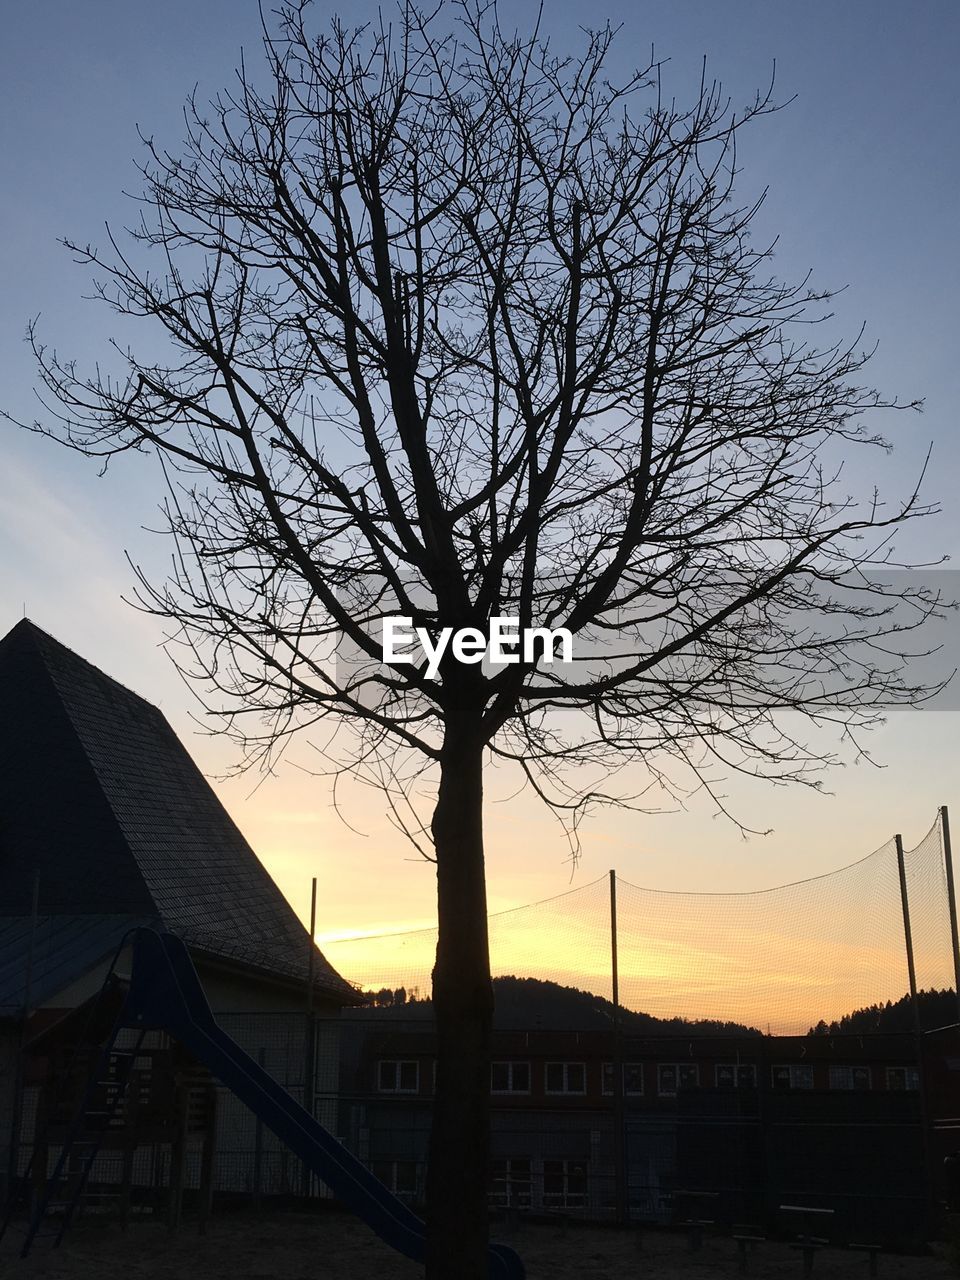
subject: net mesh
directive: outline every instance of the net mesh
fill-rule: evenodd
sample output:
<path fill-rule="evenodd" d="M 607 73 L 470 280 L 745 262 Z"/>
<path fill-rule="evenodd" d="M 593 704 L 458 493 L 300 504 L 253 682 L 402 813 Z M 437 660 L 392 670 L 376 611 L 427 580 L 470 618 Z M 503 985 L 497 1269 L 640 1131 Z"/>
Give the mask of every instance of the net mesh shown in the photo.
<path fill-rule="evenodd" d="M 720 894 L 673 894 L 642 889 L 629 884 L 618 885 L 622 1003 L 660 1017 L 707 1018 L 759 1027 L 775 1034 L 792 1034 L 878 1000 L 902 996 L 904 959 L 896 851 L 892 841 L 860 861 L 828 875 L 759 892 Z"/>
<path fill-rule="evenodd" d="M 857 1009 L 902 999 L 908 989 L 903 909 L 895 839 L 871 854 L 832 873 L 766 890 L 734 893 L 689 893 L 646 889 L 616 878 L 620 1002 L 625 1008 L 663 1018 L 706 1019 L 749 1026 L 780 1035 L 801 1034 L 822 1021 L 828 1024 Z M 560 983 L 610 1000 L 612 923 L 608 877 L 602 877 L 566 894 L 488 917 L 493 976 L 513 975 Z M 918 985 L 922 990 L 953 987 L 953 967 L 943 834 L 939 817 L 929 833 L 904 858 Z M 437 936 L 433 929 L 324 942 L 324 951 L 340 972 L 366 990 L 413 999 L 428 997 Z"/>
<path fill-rule="evenodd" d="M 954 988 L 953 957 L 946 872 L 946 860 L 942 825 L 939 817 L 919 845 L 903 853 L 915 963 L 917 985 L 920 990 L 941 990 Z"/>

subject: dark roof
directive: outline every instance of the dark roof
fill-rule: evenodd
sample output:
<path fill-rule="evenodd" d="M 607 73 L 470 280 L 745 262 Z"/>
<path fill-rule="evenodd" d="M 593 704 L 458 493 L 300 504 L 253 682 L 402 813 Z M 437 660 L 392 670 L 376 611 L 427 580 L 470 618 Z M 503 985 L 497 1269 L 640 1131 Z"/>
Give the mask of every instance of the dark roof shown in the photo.
<path fill-rule="evenodd" d="M 29 980 L 29 1003 L 32 1008 L 43 1003 L 104 960 L 115 954 L 129 929 L 138 925 L 157 924 L 156 920 L 140 919 L 124 915 L 91 915 L 38 916 L 35 923 L 30 916 L 0 917 L 0 1017 L 10 1017 L 20 1012 L 27 1001 L 27 985 Z"/>
<path fill-rule="evenodd" d="M 4 917 L 30 914 L 34 877 L 39 876 L 39 913 L 69 917 L 110 916 L 153 921 L 181 936 L 194 950 L 282 977 L 306 979 L 309 935 L 158 709 L 94 667 L 25 619 L 0 640 L 0 902 Z M 352 1003 L 354 991 L 316 950 L 316 984 L 330 995 Z"/>

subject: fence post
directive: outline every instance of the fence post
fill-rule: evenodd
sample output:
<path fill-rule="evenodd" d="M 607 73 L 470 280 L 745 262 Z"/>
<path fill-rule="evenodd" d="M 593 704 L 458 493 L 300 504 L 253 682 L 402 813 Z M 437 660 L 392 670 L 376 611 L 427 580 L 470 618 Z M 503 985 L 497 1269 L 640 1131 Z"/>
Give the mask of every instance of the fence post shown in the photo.
<path fill-rule="evenodd" d="M 615 1210 L 617 1223 L 627 1222 L 625 1117 L 624 1106 L 623 1073 L 619 987 L 616 870 L 609 870 L 610 894 L 611 960 L 613 1019 L 613 1060 L 612 1064 L 614 1111 Z"/>
<path fill-rule="evenodd" d="M 953 863 L 948 811 L 947 806 L 940 806 L 941 831 L 948 900 L 954 973 L 954 987 L 958 1013 L 958 1022 L 960 1022 L 960 941 L 958 941 L 958 924 Z"/>

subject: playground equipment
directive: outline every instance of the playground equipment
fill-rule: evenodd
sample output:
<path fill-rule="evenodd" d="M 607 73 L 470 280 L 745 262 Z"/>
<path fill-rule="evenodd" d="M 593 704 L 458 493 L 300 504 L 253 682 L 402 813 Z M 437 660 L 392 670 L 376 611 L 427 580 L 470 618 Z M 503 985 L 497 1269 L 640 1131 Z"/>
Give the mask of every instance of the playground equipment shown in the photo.
<path fill-rule="evenodd" d="M 134 1063 L 146 1033 L 164 1030 L 236 1096 L 354 1213 L 370 1226 L 385 1243 L 417 1262 L 425 1259 L 425 1225 L 422 1221 L 217 1025 L 184 942 L 174 935 L 140 927 L 132 932 L 132 968 L 129 983 L 121 983 L 111 969 L 104 990 L 113 994 L 104 1007 L 117 1009 L 110 1024 L 106 1026 L 84 1090 L 72 1120 L 63 1133 L 56 1165 L 36 1197 L 21 1254 L 25 1257 L 52 1210 L 63 1212 L 57 1229 L 52 1233 L 59 1244 L 81 1199 L 92 1164 L 120 1112 L 134 1076 Z M 489 1245 L 489 1280 L 524 1280 L 525 1270 L 520 1257 L 506 1245 Z M 116 1049 L 117 1037 L 128 1028 L 136 1032 L 137 1042 L 130 1051 Z M 12 1205 L 2 1229 L 8 1226 Z"/>
<path fill-rule="evenodd" d="M 148 1037 L 161 1043 L 146 1044 L 143 1033 L 126 1036 L 107 1050 L 105 1044 L 126 996 L 126 982 L 111 981 L 95 998 L 64 1016 L 29 1041 L 27 1072 L 37 1087 L 30 1160 L 20 1186 L 29 1186 L 34 1206 L 47 1191 L 51 1151 L 66 1152 L 61 1182 L 48 1187 L 55 1197 L 47 1207 L 73 1217 L 75 1210 L 111 1212 L 126 1226 L 133 1209 L 135 1180 L 141 1188 L 148 1167 L 153 1188 L 169 1166 L 168 1223 L 173 1230 L 180 1224 L 189 1154 L 199 1144 L 199 1202 L 201 1231 L 211 1210 L 217 1126 L 217 1090 L 212 1077 L 183 1046 L 164 1035 Z M 169 1148 L 169 1157 L 158 1168 L 157 1155 L 161 1147 Z M 59 1218 L 55 1235 L 62 1235 L 64 1220 Z M 105 1165 L 93 1162 L 106 1155 Z"/>

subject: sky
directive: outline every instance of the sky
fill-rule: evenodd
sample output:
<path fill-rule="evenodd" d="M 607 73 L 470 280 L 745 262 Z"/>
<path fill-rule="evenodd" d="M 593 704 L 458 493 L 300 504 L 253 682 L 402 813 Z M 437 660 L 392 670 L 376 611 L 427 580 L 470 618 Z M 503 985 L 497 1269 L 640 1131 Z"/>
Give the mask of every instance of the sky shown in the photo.
<path fill-rule="evenodd" d="M 912 535 L 906 550 L 920 562 L 956 553 L 960 528 L 954 496 L 960 479 L 957 336 L 957 60 L 960 53 L 960 10 L 952 0 L 851 0 L 779 5 L 747 0 L 681 0 L 651 4 L 604 0 L 590 14 L 621 25 L 614 68 L 666 57 L 667 86 L 681 102 L 696 91 L 703 57 L 736 102 L 745 102 L 776 73 L 777 96 L 791 105 L 754 128 L 740 155 L 744 192 L 770 189 L 758 223 L 778 243 L 776 269 L 790 279 L 812 269 L 815 283 L 846 287 L 836 303 L 837 325 L 854 334 L 863 321 L 878 348 L 871 377 L 884 393 L 925 400 L 924 414 L 882 424 L 896 439 L 895 454 L 860 460 L 857 482 L 895 492 L 911 481 L 931 444 L 934 454 L 927 492 L 945 511 Z M 170 548 L 154 534 L 160 477 L 148 458 L 127 458 L 100 478 L 95 464 L 3 423 L 0 479 L 0 635 L 26 613 L 41 627 L 162 708 L 295 908 L 305 917 L 313 875 L 319 882 L 318 934 L 321 938 L 425 926 L 435 919 L 433 871 L 392 831 L 371 794 L 347 796 L 348 828 L 334 812 L 326 785 L 305 771 L 310 750 L 297 748 L 275 777 L 224 777 L 235 760 L 234 748 L 196 721 L 198 706 L 161 648 L 162 624 L 130 608 L 133 562 L 162 574 Z M 57 243 L 57 236 L 103 243 L 105 223 L 119 230 L 130 219 L 141 130 L 177 150 L 183 99 L 196 84 L 201 99 L 231 82 L 241 49 L 254 58 L 259 45 L 258 7 L 249 0 L 89 0 L 6 6 L 0 57 L 0 159 L 5 194 L 0 214 L 0 408 L 27 420 L 44 412 L 35 397 L 35 369 L 23 338 L 27 320 L 39 314 L 42 339 L 82 364 L 96 361 L 117 329 L 115 318 L 88 298 L 89 280 Z M 499 911 L 589 883 L 612 867 L 633 884 L 672 891 L 754 889 L 792 881 L 851 863 L 901 830 L 909 845 L 924 835 L 940 804 L 960 803 L 957 711 L 898 712 L 870 741 L 877 764 L 851 764 L 826 776 L 824 795 L 732 784 L 728 792 L 747 825 L 772 833 L 747 839 L 698 797 L 684 811 L 652 815 L 604 812 L 587 821 L 575 867 L 555 820 L 528 796 L 509 800 L 499 779 L 490 776 L 487 833 L 490 908 Z M 541 26 L 558 49 L 577 45 L 583 5 L 547 0 Z M 520 0 L 509 11 L 520 28 L 534 21 L 537 4 Z M 350 21 L 374 17 L 375 5 L 351 0 Z M 324 25 L 337 8 L 320 0 L 311 20 Z"/>

